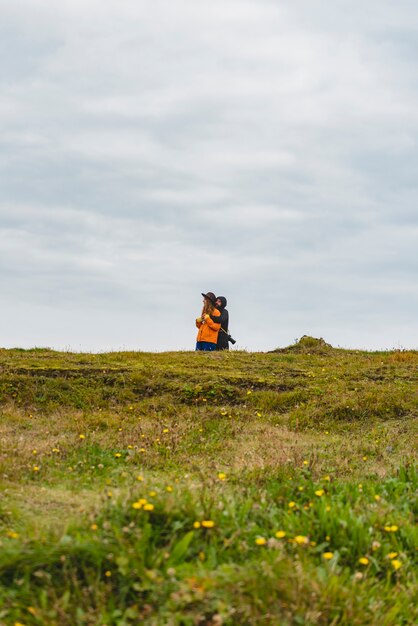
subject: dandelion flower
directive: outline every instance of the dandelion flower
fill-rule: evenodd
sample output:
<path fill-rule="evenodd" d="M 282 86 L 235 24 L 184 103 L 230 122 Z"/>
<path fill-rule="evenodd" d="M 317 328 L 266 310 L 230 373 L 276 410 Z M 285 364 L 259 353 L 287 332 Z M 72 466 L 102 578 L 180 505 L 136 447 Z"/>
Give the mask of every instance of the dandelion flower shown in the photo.
<path fill-rule="evenodd" d="M 397 532 L 399 529 L 400 528 L 396 525 L 390 525 L 386 526 L 385 525 L 384 530 L 387 532 Z"/>
<path fill-rule="evenodd" d="M 333 552 L 326 552 L 322 554 L 323 558 L 327 560 L 331 560 L 333 558 L 334 554 Z"/>
<path fill-rule="evenodd" d="M 143 476 L 139 475 L 136 477 L 137 482 L 138 481 L 142 481 L 144 480 Z"/>
<path fill-rule="evenodd" d="M 378 502 L 381 500 L 381 496 L 376 494 L 374 497 L 375 501 Z"/>
<path fill-rule="evenodd" d="M 40 467 L 38 466 L 33 466 L 33 471 L 36 472 L 40 471 Z"/>
<path fill-rule="evenodd" d="M 11 530 L 7 532 L 7 537 L 11 538 L 12 539 L 17 539 L 19 538 L 19 534 L 15 531 Z"/>
<path fill-rule="evenodd" d="M 150 491 L 149 494 L 150 497 L 155 497 L 157 495 L 155 491 Z"/>
<path fill-rule="evenodd" d="M 105 572 L 105 576 L 107 577 L 111 577 L 112 576 L 112 572 L 108 570 Z"/>
<path fill-rule="evenodd" d="M 170 493 L 173 491 L 173 487 L 171 486 L 167 486 L 166 489 L 167 492 Z"/>
<path fill-rule="evenodd" d="M 303 463 L 303 465 L 307 466 L 309 463 L 307 460 L 304 460 Z"/>
<path fill-rule="evenodd" d="M 319 497 L 323 496 L 325 492 L 323 489 L 320 489 L 315 491 L 315 495 Z"/>
<path fill-rule="evenodd" d="M 368 565 L 369 563 L 369 559 L 366 557 L 360 557 L 358 560 L 359 563 L 363 565 Z"/>
<path fill-rule="evenodd" d="M 79 437 L 80 441 L 81 440 L 85 439 L 85 435 L 84 434 L 80 434 Z"/>
<path fill-rule="evenodd" d="M 136 509 L 137 510 L 141 509 L 143 505 L 138 501 L 132 504 L 132 508 Z"/>
<path fill-rule="evenodd" d="M 195 521 L 193 525 L 193 526 L 195 529 L 199 529 L 201 526 L 201 525 L 200 521 Z"/>
<path fill-rule="evenodd" d="M 98 525 L 94 523 L 94 525 L 93 523 L 90 527 L 90 529 L 93 531 L 97 531 L 98 529 Z"/>
<path fill-rule="evenodd" d="M 163 430 L 163 434 L 164 432 L 165 434 L 169 432 L 169 430 L 170 429 L 166 428 Z"/>
<path fill-rule="evenodd" d="M 394 559 L 391 562 L 392 566 L 394 569 L 396 571 L 402 567 L 402 562 L 400 560 Z"/>
<path fill-rule="evenodd" d="M 202 527 L 207 528 L 209 529 L 214 527 L 215 526 L 215 522 L 211 520 L 203 520 L 201 523 Z"/>
<path fill-rule="evenodd" d="M 282 530 L 275 532 L 275 537 L 279 539 L 284 538 L 286 536 L 286 532 Z"/>
<path fill-rule="evenodd" d="M 143 509 L 144 507 L 144 511 L 153 511 L 154 509 L 154 505 L 150 503 L 145 503 Z"/>
<path fill-rule="evenodd" d="M 396 552 L 390 552 L 387 556 L 387 558 L 392 559 L 396 558 L 398 555 L 398 553 Z"/>
<path fill-rule="evenodd" d="M 296 505 L 297 504 L 293 501 L 292 501 L 288 503 L 288 508 L 294 508 Z"/>
<path fill-rule="evenodd" d="M 226 474 L 222 472 L 219 472 L 218 475 L 218 479 L 222 481 L 225 481 L 226 479 Z"/>
<path fill-rule="evenodd" d="M 247 395 L 251 395 L 252 393 L 251 389 L 250 391 L 249 389 L 247 392 Z"/>
<path fill-rule="evenodd" d="M 255 540 L 256 545 L 260 546 L 264 546 L 267 542 L 265 538 L 263 537 L 257 537 Z"/>
<path fill-rule="evenodd" d="M 115 458 L 120 458 L 122 456 L 121 453 L 115 453 Z"/>
<path fill-rule="evenodd" d="M 294 541 L 299 545 L 305 545 L 309 543 L 309 541 L 308 537 L 299 535 L 297 536 L 295 536 Z"/>

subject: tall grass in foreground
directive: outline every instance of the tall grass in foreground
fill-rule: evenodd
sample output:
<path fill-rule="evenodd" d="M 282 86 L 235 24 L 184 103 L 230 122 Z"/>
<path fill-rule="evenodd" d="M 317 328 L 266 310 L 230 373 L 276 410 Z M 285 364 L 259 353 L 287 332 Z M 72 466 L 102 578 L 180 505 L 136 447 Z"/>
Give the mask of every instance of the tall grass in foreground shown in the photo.
<path fill-rule="evenodd" d="M 416 381 L 418 354 L 372 354 L 326 350 L 326 354 L 294 353 L 255 355 L 238 353 L 205 357 L 193 354 L 142 355 L 138 354 L 76 355 L 42 351 L 4 351 L 0 381 L 0 626 L 111 626 L 330 625 L 412 625 L 418 622 L 417 567 L 417 480 L 415 439 L 418 407 Z"/>

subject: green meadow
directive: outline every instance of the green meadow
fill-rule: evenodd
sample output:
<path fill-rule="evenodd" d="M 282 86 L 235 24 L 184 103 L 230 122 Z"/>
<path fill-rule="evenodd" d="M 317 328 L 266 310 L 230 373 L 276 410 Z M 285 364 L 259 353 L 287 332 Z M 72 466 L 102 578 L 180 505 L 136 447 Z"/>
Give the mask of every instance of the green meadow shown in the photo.
<path fill-rule="evenodd" d="M 224 626 L 357 625 L 395 626 L 418 624 L 417 561 L 418 554 L 417 497 L 418 351 L 368 352 L 341 350 L 307 338 L 286 349 L 268 353 L 127 352 L 99 354 L 65 353 L 46 349 L 0 350 L 0 622 L 1 626 Z"/>

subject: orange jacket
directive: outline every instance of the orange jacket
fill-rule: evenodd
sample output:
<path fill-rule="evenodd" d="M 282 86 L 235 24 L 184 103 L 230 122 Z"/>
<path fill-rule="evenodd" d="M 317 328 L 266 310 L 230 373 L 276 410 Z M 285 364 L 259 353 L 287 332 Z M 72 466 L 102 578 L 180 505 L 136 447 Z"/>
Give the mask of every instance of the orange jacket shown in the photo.
<path fill-rule="evenodd" d="M 202 341 L 216 344 L 220 327 L 220 323 L 213 322 L 210 316 L 206 316 L 203 322 L 201 322 L 199 317 L 196 321 L 196 326 L 199 330 L 198 329 L 197 340 L 198 342 Z M 220 312 L 215 308 L 212 315 L 217 317 L 218 315 L 220 318 Z"/>

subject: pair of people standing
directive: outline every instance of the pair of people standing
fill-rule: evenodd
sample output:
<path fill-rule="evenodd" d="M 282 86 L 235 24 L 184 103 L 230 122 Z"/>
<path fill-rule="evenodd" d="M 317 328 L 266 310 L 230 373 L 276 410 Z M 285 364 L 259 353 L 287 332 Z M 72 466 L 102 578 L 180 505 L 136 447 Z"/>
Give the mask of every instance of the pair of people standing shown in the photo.
<path fill-rule="evenodd" d="M 228 335 L 229 314 L 226 309 L 227 301 L 224 296 L 216 297 L 214 293 L 209 292 L 205 294 L 202 292 L 203 300 L 203 307 L 201 316 L 196 319 L 196 326 L 198 330 L 196 350 L 201 351 L 229 350 Z"/>

